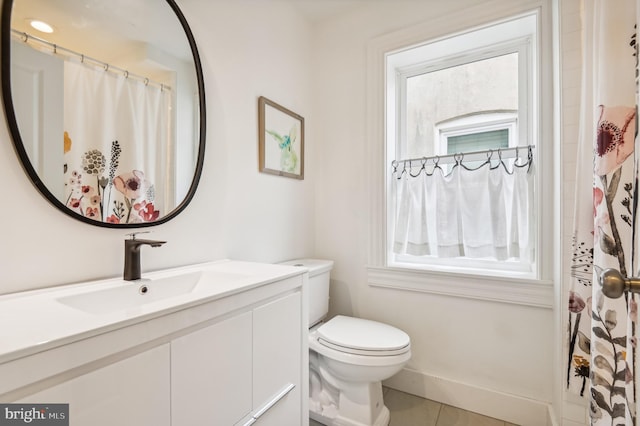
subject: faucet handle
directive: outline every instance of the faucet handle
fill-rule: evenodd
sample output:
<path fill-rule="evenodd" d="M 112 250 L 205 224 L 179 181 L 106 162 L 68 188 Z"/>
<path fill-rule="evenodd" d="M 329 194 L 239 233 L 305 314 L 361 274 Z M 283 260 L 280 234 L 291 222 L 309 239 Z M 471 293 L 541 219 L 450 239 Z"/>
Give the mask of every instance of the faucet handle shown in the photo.
<path fill-rule="evenodd" d="M 125 235 L 125 236 L 130 237 L 131 240 L 135 240 L 136 239 L 136 235 L 141 234 L 151 233 L 151 231 L 136 231 L 138 232 L 134 232 L 126 234 Z"/>

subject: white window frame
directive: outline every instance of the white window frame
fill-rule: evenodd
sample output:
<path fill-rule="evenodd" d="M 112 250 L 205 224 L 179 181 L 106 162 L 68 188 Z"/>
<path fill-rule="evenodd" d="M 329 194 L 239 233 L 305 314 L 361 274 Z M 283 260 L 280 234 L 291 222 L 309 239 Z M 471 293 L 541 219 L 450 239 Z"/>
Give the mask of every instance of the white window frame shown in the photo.
<path fill-rule="evenodd" d="M 387 152 L 399 155 L 395 160 L 401 160 L 406 137 L 405 132 L 407 88 L 407 80 L 417 75 L 513 53 L 518 52 L 518 109 L 517 116 L 521 138 L 535 146 L 534 120 L 530 111 L 535 111 L 538 100 L 534 93 L 536 77 L 535 63 L 536 39 L 536 15 L 531 14 L 519 17 L 433 42 L 389 54 L 387 58 L 387 98 L 396 97 L 395 111 L 388 109 L 386 119 L 387 127 L 397 129 L 396 133 L 387 135 Z M 393 230 L 395 226 L 395 185 L 389 184 L 387 200 L 388 215 L 387 232 L 387 265 L 401 268 L 434 270 L 455 273 L 463 272 L 482 275 L 537 279 L 538 272 L 535 257 L 531 263 L 465 258 L 441 258 L 430 256 L 396 255 L 392 250 Z M 450 132 L 459 133 L 465 128 L 474 127 L 474 117 L 470 116 L 460 120 Z M 443 145 L 434 139 L 435 155 Z M 539 246 L 534 235 L 534 252 L 539 253 Z M 534 217 L 538 217 L 539 207 L 537 202 Z M 390 182 L 395 178 L 388 172 L 387 178 Z M 499 125 L 500 120 L 496 119 L 494 125 Z M 492 122 L 485 127 L 492 128 Z"/>
<path fill-rule="evenodd" d="M 369 43 L 367 57 L 368 128 L 367 133 L 370 143 L 367 147 L 370 190 L 369 233 L 370 241 L 368 254 L 367 281 L 370 286 L 385 287 L 550 308 L 553 306 L 553 290 L 554 258 L 559 256 L 559 244 L 554 236 L 554 230 L 558 223 L 557 182 L 554 154 L 558 152 L 555 142 L 553 76 L 557 64 L 554 60 L 552 45 L 552 9 L 550 0 L 539 0 L 513 6 L 507 2 L 496 2 L 492 8 L 474 7 L 468 10 L 379 37 Z M 541 197 L 538 205 L 544 205 L 544 212 L 537 219 L 537 239 L 539 247 L 546 247 L 538 252 L 535 277 L 522 277 L 488 274 L 472 268 L 462 271 L 450 268 L 439 269 L 401 268 L 388 262 L 388 212 L 387 200 L 390 188 L 388 176 L 390 160 L 396 158 L 395 153 L 390 153 L 386 142 L 389 137 L 396 137 L 398 129 L 385 121 L 386 114 L 395 111 L 397 96 L 389 95 L 389 54 L 422 44 L 426 40 L 440 40 L 450 36 L 489 26 L 498 21 L 509 21 L 513 16 L 536 15 L 537 34 L 533 41 L 538 44 L 535 50 L 537 57 L 533 68 L 538 78 L 529 81 L 528 91 L 539 100 L 534 108 L 518 120 L 531 120 L 532 126 L 523 126 L 533 133 L 525 140 L 544 141 L 536 146 L 536 163 L 548 162 L 544 173 L 539 173 L 536 184 Z"/>

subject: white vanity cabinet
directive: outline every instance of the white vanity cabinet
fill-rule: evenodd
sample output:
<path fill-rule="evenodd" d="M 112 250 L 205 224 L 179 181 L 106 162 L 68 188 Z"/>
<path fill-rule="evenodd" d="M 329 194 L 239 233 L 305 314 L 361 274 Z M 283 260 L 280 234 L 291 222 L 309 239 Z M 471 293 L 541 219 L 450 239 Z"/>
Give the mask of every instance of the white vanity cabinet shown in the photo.
<path fill-rule="evenodd" d="M 92 425 L 90 426 L 139 425 L 170 426 L 170 380 L 167 368 L 170 354 L 168 343 L 152 349 L 94 370 L 16 401 L 23 403 L 68 403 L 70 424 L 75 426 Z"/>
<path fill-rule="evenodd" d="M 171 342 L 172 425 L 251 425 L 297 426 L 301 424 L 301 386 L 302 364 L 301 341 L 302 323 L 297 319 L 302 316 L 301 292 L 294 292 L 215 323 Z"/>
<path fill-rule="evenodd" d="M 261 271 L 260 279 L 239 281 L 235 283 L 214 283 L 206 297 L 148 314 L 129 318 L 113 324 L 104 322 L 102 326 L 37 349 L 27 348 L 21 356 L 0 355 L 0 402 L 41 403 L 69 403 L 70 426 L 206 426 L 254 425 L 259 426 L 307 426 L 308 380 L 307 309 L 305 299 L 307 274 L 294 268 L 230 262 L 216 267 L 217 277 L 228 277 L 231 271 L 255 268 Z M 206 268 L 202 274 L 203 279 L 213 276 Z M 121 314 L 109 314 L 109 319 Z M 88 322 L 96 319 L 86 316 Z"/>

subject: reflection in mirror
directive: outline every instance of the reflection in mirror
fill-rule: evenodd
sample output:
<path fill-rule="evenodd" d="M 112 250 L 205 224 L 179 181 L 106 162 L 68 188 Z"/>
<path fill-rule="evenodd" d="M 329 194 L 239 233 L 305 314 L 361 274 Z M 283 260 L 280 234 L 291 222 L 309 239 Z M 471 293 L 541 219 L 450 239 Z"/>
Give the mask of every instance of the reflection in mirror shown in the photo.
<path fill-rule="evenodd" d="M 3 3 L 3 74 L 2 78 L 5 109 L 18 154 L 34 183 L 52 203 L 68 214 L 89 223 L 110 227 L 139 227 L 162 223 L 179 213 L 191 199 L 201 172 L 204 143 L 204 97 L 201 67 L 192 35 L 184 18 L 173 1 L 141 0 L 16 0 Z M 35 19 L 47 23 L 51 29 L 37 29 L 30 24 Z"/>

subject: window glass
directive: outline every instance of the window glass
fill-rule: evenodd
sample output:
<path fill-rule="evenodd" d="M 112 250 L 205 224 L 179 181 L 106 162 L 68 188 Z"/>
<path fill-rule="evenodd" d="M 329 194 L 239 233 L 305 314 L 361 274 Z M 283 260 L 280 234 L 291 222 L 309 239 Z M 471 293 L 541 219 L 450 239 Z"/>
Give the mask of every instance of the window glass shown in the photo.
<path fill-rule="evenodd" d="M 509 131 L 506 129 L 492 131 L 466 134 L 455 136 L 451 136 L 447 138 L 447 154 L 451 154 L 469 152 L 493 149 L 491 150 L 496 150 L 509 147 Z"/>
<path fill-rule="evenodd" d="M 424 72 L 406 78 L 406 113 L 404 117 L 406 129 L 405 146 L 400 148 L 400 157 L 408 158 L 447 153 L 437 151 L 438 134 L 433 131 L 441 123 L 482 113 L 504 111 L 517 111 L 519 102 L 518 91 L 518 53 L 514 52 L 432 71 Z"/>

